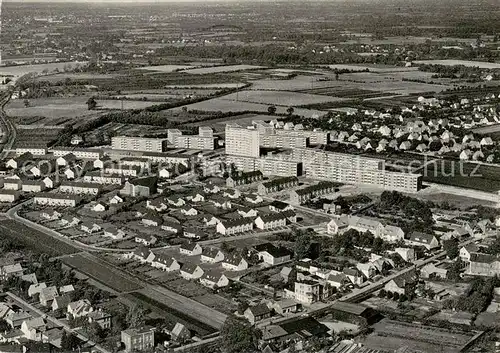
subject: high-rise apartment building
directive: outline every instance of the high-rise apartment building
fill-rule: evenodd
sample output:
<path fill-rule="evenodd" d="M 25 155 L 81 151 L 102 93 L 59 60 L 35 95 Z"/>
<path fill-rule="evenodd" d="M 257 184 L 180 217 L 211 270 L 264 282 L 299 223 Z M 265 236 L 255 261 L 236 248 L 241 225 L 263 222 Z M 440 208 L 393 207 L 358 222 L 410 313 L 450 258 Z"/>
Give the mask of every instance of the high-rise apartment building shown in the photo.
<path fill-rule="evenodd" d="M 258 158 L 260 154 L 259 131 L 254 128 L 248 128 L 235 124 L 227 124 L 225 131 L 225 150 L 227 155 L 238 156 L 242 156 Z"/>

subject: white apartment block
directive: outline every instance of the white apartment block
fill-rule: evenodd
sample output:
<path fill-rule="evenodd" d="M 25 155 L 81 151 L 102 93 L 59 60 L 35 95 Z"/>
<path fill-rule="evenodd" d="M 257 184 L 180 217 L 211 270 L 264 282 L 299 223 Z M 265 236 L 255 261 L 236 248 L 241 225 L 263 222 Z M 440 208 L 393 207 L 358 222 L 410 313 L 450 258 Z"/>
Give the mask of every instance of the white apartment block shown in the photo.
<path fill-rule="evenodd" d="M 149 152 L 162 152 L 166 150 L 167 146 L 167 139 L 161 138 L 130 137 L 126 136 L 117 136 L 112 138 L 112 149 L 117 150 L 127 150 Z"/>
<path fill-rule="evenodd" d="M 226 155 L 241 156 L 258 158 L 260 153 L 259 140 L 259 131 L 254 128 L 248 128 L 235 124 L 227 124 L 225 130 L 225 149 Z"/>
<path fill-rule="evenodd" d="M 63 193 L 77 194 L 88 195 L 95 195 L 99 194 L 102 189 L 102 185 L 95 183 L 85 183 L 77 182 L 63 181 L 60 186 L 59 191 Z"/>
<path fill-rule="evenodd" d="M 58 193 L 40 193 L 36 194 L 33 201 L 35 205 L 59 206 L 64 207 L 75 207 L 82 200 L 77 196 L 60 194 Z"/>
<path fill-rule="evenodd" d="M 383 169 L 385 161 L 380 159 L 365 157 L 344 153 L 331 152 L 308 148 L 304 148 L 302 149 L 294 149 L 291 153 L 291 158 L 295 160 L 311 163 L 336 165 L 343 168 L 355 168 L 378 169 Z"/>
<path fill-rule="evenodd" d="M 260 170 L 264 175 L 285 176 L 298 176 L 302 175 L 302 163 L 299 162 L 278 157 L 265 157 L 257 158 L 237 156 L 226 156 L 226 162 L 230 164 L 234 164 L 237 169 L 246 172 Z"/>
<path fill-rule="evenodd" d="M 329 139 L 329 134 L 328 132 L 313 130 L 301 130 L 279 129 L 274 128 L 272 125 L 260 120 L 251 122 L 260 133 L 260 142 L 262 147 L 277 148 L 294 148 L 305 147 L 308 145 L 314 145 L 327 144 Z M 297 144 L 296 147 L 287 147 L 286 144 Z"/>
<path fill-rule="evenodd" d="M 172 144 L 176 148 L 194 149 L 205 150 L 214 150 L 215 148 L 213 133 L 213 130 L 209 127 L 199 127 L 199 135 L 184 135 L 180 130 L 176 129 L 169 129 L 167 136 L 168 142 Z"/>
<path fill-rule="evenodd" d="M 20 198 L 20 194 L 21 195 L 19 191 L 11 190 L 0 190 L 0 202 L 9 202 L 11 203 L 16 201 Z"/>
<path fill-rule="evenodd" d="M 97 149 L 73 148 L 58 147 L 51 150 L 55 157 L 61 157 L 65 156 L 71 152 L 77 159 L 88 159 L 95 160 L 100 158 L 103 156 L 103 152 Z"/>
<path fill-rule="evenodd" d="M 36 155 L 40 156 L 48 154 L 47 153 L 47 149 L 45 148 L 38 148 L 34 147 L 32 148 L 26 147 L 24 148 L 16 148 L 15 151 L 16 155 L 20 156 L 26 153 L 31 153 L 32 155 Z"/>

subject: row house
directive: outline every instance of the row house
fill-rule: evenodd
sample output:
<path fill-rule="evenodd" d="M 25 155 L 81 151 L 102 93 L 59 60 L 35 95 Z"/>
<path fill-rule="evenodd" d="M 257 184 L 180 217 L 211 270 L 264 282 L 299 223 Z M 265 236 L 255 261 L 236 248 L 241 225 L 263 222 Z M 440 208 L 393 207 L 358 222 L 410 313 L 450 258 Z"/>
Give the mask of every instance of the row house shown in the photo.
<path fill-rule="evenodd" d="M 76 163 L 77 159 L 75 155 L 71 153 L 70 153 L 63 156 L 57 158 L 56 161 L 57 166 L 62 166 L 64 167 L 72 165 Z"/>
<path fill-rule="evenodd" d="M 139 167 L 131 166 L 126 166 L 119 164 L 108 164 L 104 166 L 104 173 L 107 174 L 116 174 L 121 175 L 127 177 L 134 177 L 141 176 L 142 171 L 144 170 Z"/>
<path fill-rule="evenodd" d="M 471 275 L 486 276 L 491 277 L 500 275 L 500 259 L 493 255 L 477 253 L 472 253 L 470 259 L 469 264 L 467 270 L 467 274 Z"/>
<path fill-rule="evenodd" d="M 226 181 L 226 186 L 229 187 L 233 188 L 237 186 L 249 184 L 259 181 L 263 180 L 263 176 L 262 172 L 258 171 L 252 171 L 248 172 L 240 172 L 227 178 Z"/>
<path fill-rule="evenodd" d="M 262 183 L 258 185 L 258 193 L 262 195 L 277 192 L 297 186 L 299 183 L 298 178 L 294 176 L 290 177 L 285 177 L 279 178 Z"/>
<path fill-rule="evenodd" d="M 42 192 L 46 189 L 45 185 L 46 184 L 41 181 L 37 180 L 21 180 L 22 186 L 21 190 L 24 192 L 31 192 L 29 193 L 36 192 Z"/>
<path fill-rule="evenodd" d="M 21 194 L 19 191 L 13 190 L 4 190 L 0 189 L 0 202 L 5 202 L 12 203 L 18 201 L 20 198 Z"/>
<path fill-rule="evenodd" d="M 253 218 L 238 218 L 240 219 L 220 220 L 222 221 L 216 225 L 216 231 L 221 234 L 227 236 L 241 233 L 253 230 L 254 222 Z"/>
<path fill-rule="evenodd" d="M 59 191 L 65 193 L 85 195 L 98 195 L 102 191 L 102 187 L 100 184 L 83 182 L 84 183 L 68 181 L 63 181 L 59 187 Z"/>
<path fill-rule="evenodd" d="M 139 157 L 125 157 L 120 160 L 121 165 L 128 166 L 136 167 L 140 168 L 144 170 L 150 169 L 151 165 L 151 161 L 147 158 Z"/>
<path fill-rule="evenodd" d="M 101 172 L 97 171 L 92 171 L 86 173 L 83 178 L 83 181 L 90 183 L 95 183 L 105 185 L 121 185 L 124 183 L 125 179 L 122 175 L 118 174 L 105 174 Z"/>
<path fill-rule="evenodd" d="M 290 191 L 290 199 L 292 203 L 297 204 L 301 204 L 311 199 L 325 195 L 335 193 L 337 184 L 331 182 L 323 181 L 315 185 L 309 186 L 301 189 Z"/>
<path fill-rule="evenodd" d="M 270 230 L 286 226 L 287 218 L 286 216 L 280 213 L 271 213 L 269 214 L 261 215 L 255 219 L 255 224 L 258 229 L 265 230 Z"/>
<path fill-rule="evenodd" d="M 48 206 L 72 207 L 76 207 L 81 201 L 81 198 L 75 195 L 66 195 L 58 193 L 37 193 L 34 198 L 33 201 L 35 205 Z"/>

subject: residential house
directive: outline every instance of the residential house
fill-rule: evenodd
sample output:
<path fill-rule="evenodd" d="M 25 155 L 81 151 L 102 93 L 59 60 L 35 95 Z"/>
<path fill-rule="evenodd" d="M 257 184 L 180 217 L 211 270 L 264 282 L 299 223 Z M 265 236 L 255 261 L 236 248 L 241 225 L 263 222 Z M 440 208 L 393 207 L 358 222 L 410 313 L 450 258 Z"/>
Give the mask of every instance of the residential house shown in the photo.
<path fill-rule="evenodd" d="M 47 286 L 45 282 L 40 282 L 42 283 L 31 284 L 28 289 L 28 296 L 31 298 L 35 295 L 40 293 L 42 289 L 47 288 Z"/>
<path fill-rule="evenodd" d="M 32 180 L 24 179 L 21 181 L 22 185 L 21 189 L 23 192 L 32 193 L 37 193 L 41 192 L 45 190 L 45 185 L 46 184 L 41 181 L 37 180 Z"/>
<path fill-rule="evenodd" d="M 0 189 L 0 202 L 5 203 L 3 202 L 13 203 L 19 200 L 21 195 L 22 194 L 18 191 L 14 190 L 10 190 Z"/>
<path fill-rule="evenodd" d="M 228 270 L 233 271 L 243 271 L 247 269 L 248 269 L 248 263 L 245 259 L 238 255 L 234 254 L 230 255 L 225 256 L 225 258 L 222 263 L 222 267 Z"/>
<path fill-rule="evenodd" d="M 384 286 L 384 290 L 388 292 L 397 293 L 400 295 L 404 295 L 405 294 L 408 287 L 414 285 L 415 283 L 415 272 L 411 272 L 404 275 L 400 276 L 399 276 L 391 280 Z"/>
<path fill-rule="evenodd" d="M 67 313 L 68 317 L 74 318 L 83 317 L 87 316 L 89 313 L 93 311 L 93 307 L 88 299 L 82 299 L 69 303 L 67 307 Z"/>
<path fill-rule="evenodd" d="M 436 278 L 445 279 L 447 278 L 448 270 L 442 263 L 440 264 L 429 263 L 421 268 L 420 274 L 421 278 L 427 279 L 432 278 Z"/>
<path fill-rule="evenodd" d="M 264 195 L 277 192 L 297 186 L 298 186 L 299 182 L 297 177 L 294 176 L 290 177 L 284 177 L 275 179 L 262 183 L 258 185 L 258 194 Z"/>
<path fill-rule="evenodd" d="M 279 247 L 275 246 L 270 243 L 265 243 L 258 245 L 254 246 L 254 248 L 257 253 L 258 258 L 265 263 L 273 266 L 282 264 L 291 260 L 292 254 L 294 253 L 283 247 Z"/>
<path fill-rule="evenodd" d="M 135 197 L 149 197 L 157 192 L 157 184 L 158 178 L 154 176 L 149 177 L 144 177 L 131 180 L 125 182 L 123 189 L 121 190 L 121 194 L 130 196 Z"/>
<path fill-rule="evenodd" d="M 471 256 L 474 253 L 479 253 L 480 251 L 479 247 L 475 244 L 471 243 L 467 245 L 460 248 L 459 252 L 459 256 L 461 260 L 467 263 L 470 262 Z"/>
<path fill-rule="evenodd" d="M 221 234 L 228 236 L 245 232 L 250 231 L 253 229 L 254 222 L 253 218 L 246 218 L 242 217 L 237 219 L 222 220 L 218 223 L 216 227 L 216 231 Z"/>
<path fill-rule="evenodd" d="M 63 181 L 60 186 L 59 189 L 60 192 L 65 193 L 84 195 L 98 195 L 102 190 L 102 185 L 95 183 L 78 182 L 68 181 Z"/>
<path fill-rule="evenodd" d="M 103 236 L 108 237 L 114 240 L 124 239 L 122 238 L 125 236 L 125 232 L 117 227 L 111 224 L 105 224 L 107 225 L 103 225 Z"/>
<path fill-rule="evenodd" d="M 0 267 L 0 277 L 2 280 L 6 280 L 11 277 L 20 277 L 23 275 L 24 271 L 20 263 L 14 263 L 16 264 L 6 265 Z"/>
<path fill-rule="evenodd" d="M 272 312 L 271 311 L 268 307 L 267 305 L 262 303 L 255 306 L 252 306 L 246 309 L 244 313 L 245 318 L 250 322 L 250 324 L 254 325 L 258 322 L 271 317 Z"/>
<path fill-rule="evenodd" d="M 264 230 L 270 230 L 286 226 L 287 217 L 285 216 L 281 213 L 268 213 L 270 214 L 266 214 L 258 216 L 255 220 L 255 224 L 257 228 Z"/>
<path fill-rule="evenodd" d="M 203 251 L 201 246 L 197 243 L 183 243 L 179 248 L 180 253 L 189 256 L 194 256 L 201 255 Z"/>
<path fill-rule="evenodd" d="M 171 257 L 160 255 L 156 255 L 154 259 L 151 264 L 153 267 L 161 269 L 168 272 L 171 272 L 180 270 L 181 266 L 181 264 L 175 259 Z"/>
<path fill-rule="evenodd" d="M 154 336 L 155 328 L 149 326 L 145 326 L 140 328 L 132 328 L 125 330 L 121 332 L 121 341 L 124 345 L 125 349 L 125 353 L 129 353 L 151 349 L 155 346 Z"/>
<path fill-rule="evenodd" d="M 157 242 L 157 238 L 155 236 L 147 234 L 137 234 L 134 239 L 135 242 L 138 243 L 142 244 L 146 246 L 150 246 L 155 244 Z"/>
<path fill-rule="evenodd" d="M 62 214 L 53 209 L 49 208 L 47 208 L 42 211 L 40 215 L 44 219 L 53 221 L 54 220 L 58 220 L 61 218 Z"/>
<path fill-rule="evenodd" d="M 310 281 L 304 280 L 306 281 L 301 281 L 295 282 L 294 292 L 295 300 L 301 303 L 308 304 L 313 304 L 321 299 L 322 287 L 320 283 L 314 281 Z"/>
<path fill-rule="evenodd" d="M 77 225 L 82 221 L 75 216 L 68 214 L 64 216 L 63 216 L 60 221 L 59 223 L 63 226 L 72 227 Z"/>
<path fill-rule="evenodd" d="M 96 323 L 103 329 L 110 329 L 111 327 L 112 319 L 112 315 L 103 311 L 102 309 L 98 309 L 91 312 L 87 314 L 89 324 Z"/>
<path fill-rule="evenodd" d="M 396 253 L 401 256 L 402 259 L 407 262 L 413 262 L 417 259 L 416 257 L 415 250 L 412 248 L 395 248 L 395 253 Z"/>
<path fill-rule="evenodd" d="M 493 255 L 476 253 L 472 253 L 470 257 L 469 265 L 467 269 L 466 273 L 470 275 L 486 276 L 491 277 L 500 275 L 500 259 Z"/>
<path fill-rule="evenodd" d="M 273 212 L 275 212 L 282 213 L 290 210 L 291 211 L 295 210 L 294 209 L 293 206 L 287 203 L 281 201 L 275 200 L 269 205 L 269 210 Z"/>
<path fill-rule="evenodd" d="M 52 286 L 50 287 L 42 288 L 40 291 L 39 297 L 40 303 L 41 305 L 46 307 L 51 306 L 52 302 L 55 298 L 59 296 L 58 290 L 56 286 Z"/>
<path fill-rule="evenodd" d="M 191 280 L 198 279 L 202 277 L 204 273 L 204 270 L 199 266 L 195 264 L 187 263 L 181 266 L 180 270 L 180 274 L 184 279 Z"/>
<path fill-rule="evenodd" d="M 66 294 L 56 297 L 52 302 L 51 308 L 53 312 L 54 311 L 61 309 L 65 311 L 67 310 L 67 307 L 68 305 L 71 301 L 71 296 L 68 294 Z"/>
<path fill-rule="evenodd" d="M 410 235 L 409 239 L 405 239 L 405 243 L 415 246 L 420 246 L 425 248 L 429 251 L 440 247 L 439 241 L 437 239 L 434 235 L 418 232 L 412 232 Z"/>
<path fill-rule="evenodd" d="M 222 262 L 224 259 L 224 253 L 218 249 L 210 247 L 205 247 L 207 248 L 204 248 L 202 253 L 201 256 L 201 260 L 202 262 L 211 263 L 215 263 Z"/>
<path fill-rule="evenodd" d="M 140 246 L 134 250 L 131 254 L 131 257 L 136 260 L 138 260 L 143 263 L 151 263 L 153 262 L 155 258 L 155 254 L 148 248 L 144 246 Z"/>
<path fill-rule="evenodd" d="M 246 195 L 245 198 L 246 201 L 252 204 L 259 204 L 263 202 L 264 200 L 261 196 L 257 194 L 252 193 Z"/>
<path fill-rule="evenodd" d="M 83 221 L 81 225 L 81 229 L 82 231 L 87 233 L 90 234 L 96 233 L 102 230 L 102 227 L 94 222 L 90 221 Z"/>
<path fill-rule="evenodd" d="M 206 287 L 213 289 L 221 288 L 225 287 L 229 285 L 229 279 L 223 274 L 219 272 L 214 270 L 215 271 L 206 271 L 200 279 L 200 283 Z"/>
<path fill-rule="evenodd" d="M 282 315 L 284 315 L 297 312 L 300 308 L 300 304 L 299 304 L 293 300 L 289 299 L 281 299 L 283 300 L 271 302 L 270 306 L 277 314 Z"/>
<path fill-rule="evenodd" d="M 41 317 L 35 317 L 37 318 L 32 318 L 24 321 L 21 326 L 21 330 L 27 339 L 33 341 L 42 341 L 42 332 L 46 330 L 47 321 Z"/>
<path fill-rule="evenodd" d="M 187 328 L 182 324 L 178 322 L 177 322 L 174 327 L 170 333 L 170 335 L 173 341 L 178 342 L 184 342 L 190 339 L 191 337 L 191 333 L 189 329 Z"/>

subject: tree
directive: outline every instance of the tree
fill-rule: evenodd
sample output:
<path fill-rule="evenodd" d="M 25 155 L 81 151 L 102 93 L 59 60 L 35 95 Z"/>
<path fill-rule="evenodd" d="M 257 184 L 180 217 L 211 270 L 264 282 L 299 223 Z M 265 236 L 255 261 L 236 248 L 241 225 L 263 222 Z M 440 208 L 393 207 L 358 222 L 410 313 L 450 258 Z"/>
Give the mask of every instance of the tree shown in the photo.
<path fill-rule="evenodd" d="M 459 241 L 454 238 L 453 238 L 443 242 L 443 248 L 446 252 L 449 259 L 455 259 L 459 254 L 458 242 Z"/>
<path fill-rule="evenodd" d="M 226 320 L 221 330 L 221 344 L 222 352 L 227 353 L 252 353 L 257 351 L 259 337 L 260 339 L 259 331 L 245 322 L 231 315 Z"/>
<path fill-rule="evenodd" d="M 276 106 L 272 105 L 273 106 L 269 106 L 268 108 L 268 112 L 271 116 L 272 115 L 276 114 L 277 109 Z"/>
<path fill-rule="evenodd" d="M 93 110 L 97 107 L 97 103 L 95 99 L 93 98 L 95 97 L 92 97 L 88 99 L 86 103 L 88 107 L 88 110 Z"/>
<path fill-rule="evenodd" d="M 296 238 L 295 243 L 295 247 L 294 251 L 295 255 L 295 258 L 299 260 L 304 258 L 308 256 L 311 242 L 311 237 L 307 234 L 299 234 Z"/>
<path fill-rule="evenodd" d="M 71 333 L 68 334 L 65 330 L 61 338 L 61 348 L 64 350 L 74 350 L 79 347 L 80 343 L 80 341 L 76 336 L 75 334 Z"/>
<path fill-rule="evenodd" d="M 134 305 L 129 311 L 126 317 L 126 321 L 128 325 L 128 327 L 135 328 L 143 326 L 145 323 L 146 317 L 148 313 L 146 309 L 139 305 Z"/>
<path fill-rule="evenodd" d="M 87 333 L 88 335 L 91 340 L 98 342 L 102 341 L 106 336 L 106 331 L 97 323 L 96 322 L 92 322 L 89 326 L 88 324 Z"/>
<path fill-rule="evenodd" d="M 387 294 L 385 290 L 386 289 L 381 289 L 379 292 L 378 296 L 381 298 L 382 298 L 386 297 L 386 293 Z"/>
<path fill-rule="evenodd" d="M 286 109 L 288 115 L 292 115 L 294 112 L 294 108 L 292 107 L 288 107 L 287 110 Z"/>
<path fill-rule="evenodd" d="M 28 99 L 25 99 L 24 102 L 23 101 L 25 107 L 29 107 L 30 105 L 30 103 Z"/>
<path fill-rule="evenodd" d="M 393 300 L 395 301 L 399 300 L 400 295 L 398 294 L 400 293 L 395 292 L 392 297 Z"/>

